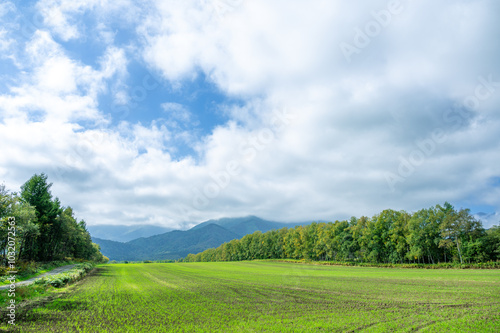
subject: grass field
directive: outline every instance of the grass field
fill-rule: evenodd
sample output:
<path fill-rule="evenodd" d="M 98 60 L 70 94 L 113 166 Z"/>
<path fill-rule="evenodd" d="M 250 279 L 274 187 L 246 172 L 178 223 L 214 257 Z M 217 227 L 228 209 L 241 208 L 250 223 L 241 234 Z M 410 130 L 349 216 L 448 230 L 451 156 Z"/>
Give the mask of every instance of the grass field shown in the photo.
<path fill-rule="evenodd" d="M 389 331 L 470 332 L 500 332 L 500 270 L 432 270 L 323 266 L 257 261 L 253 262 L 155 264 L 120 264 L 100 266 L 96 272 L 77 284 L 64 289 L 63 293 L 40 307 L 27 311 L 17 322 L 17 331 L 24 332 L 269 332 L 354 331 L 385 332 Z"/>

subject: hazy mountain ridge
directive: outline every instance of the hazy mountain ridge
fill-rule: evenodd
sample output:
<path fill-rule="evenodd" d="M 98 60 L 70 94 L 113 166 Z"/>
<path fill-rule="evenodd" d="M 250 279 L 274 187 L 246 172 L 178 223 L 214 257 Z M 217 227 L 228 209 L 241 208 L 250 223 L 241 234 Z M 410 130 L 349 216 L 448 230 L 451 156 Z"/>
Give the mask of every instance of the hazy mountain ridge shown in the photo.
<path fill-rule="evenodd" d="M 133 246 L 127 243 L 120 242 L 92 237 L 92 241 L 100 246 L 101 253 L 112 260 L 116 260 L 120 261 L 127 260 L 133 261 L 136 260 L 140 260 Z"/>
<path fill-rule="evenodd" d="M 215 224 L 220 226 L 242 237 L 247 234 L 250 234 L 258 230 L 262 232 L 266 232 L 270 230 L 276 229 L 280 229 L 286 227 L 294 227 L 298 225 L 305 225 L 311 222 L 301 222 L 289 223 L 277 222 L 265 220 L 255 216 L 246 216 L 248 217 L 232 218 L 223 218 L 216 220 L 209 220 L 205 222 L 198 224 L 190 230 L 201 228 L 209 224 Z"/>
<path fill-rule="evenodd" d="M 155 235 L 160 234 L 171 231 L 174 229 L 152 225 L 135 225 L 131 226 L 123 225 L 92 225 L 87 227 L 87 229 L 93 238 L 98 238 L 104 240 L 108 240 L 120 242 L 126 242 L 142 237 L 149 237 Z"/>
<path fill-rule="evenodd" d="M 106 256 L 112 260 L 152 260 L 175 259 L 184 257 L 190 253 L 199 253 L 209 248 L 216 247 L 231 240 L 240 238 L 247 234 L 250 234 L 258 230 L 264 232 L 274 229 L 309 224 L 309 222 L 291 224 L 264 220 L 255 216 L 249 216 L 238 218 L 225 218 L 217 220 L 211 220 L 201 223 L 190 229 L 185 231 L 175 230 L 147 237 L 142 237 L 125 242 L 120 242 L 104 239 L 97 237 L 91 232 L 93 241 L 101 246 L 101 252 Z"/>
<path fill-rule="evenodd" d="M 185 231 L 173 231 L 158 235 L 146 238 L 140 238 L 127 243 L 138 249 L 142 258 L 151 259 L 176 259 L 185 256 L 191 252 L 195 251 L 196 253 L 208 248 L 218 246 L 223 243 L 239 237 L 238 235 L 222 227 L 215 224 L 210 224 L 198 229 L 192 229 Z"/>
<path fill-rule="evenodd" d="M 128 260 L 132 261 L 139 260 L 153 260 L 176 259 L 184 257 L 190 253 L 197 253 L 209 248 L 218 246 L 223 243 L 240 237 L 224 228 L 214 224 L 210 224 L 201 228 L 195 230 L 179 231 L 173 231 L 162 234 L 149 237 L 136 239 L 125 243 L 95 238 L 92 240 L 101 246 L 101 252 L 106 256 L 112 260 Z"/>

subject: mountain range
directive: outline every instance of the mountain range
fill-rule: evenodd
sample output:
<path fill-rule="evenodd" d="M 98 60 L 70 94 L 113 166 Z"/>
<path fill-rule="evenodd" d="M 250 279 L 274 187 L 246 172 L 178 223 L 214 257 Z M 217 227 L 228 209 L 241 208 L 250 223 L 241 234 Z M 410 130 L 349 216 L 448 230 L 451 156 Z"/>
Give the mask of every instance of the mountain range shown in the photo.
<path fill-rule="evenodd" d="M 112 228 L 88 228 L 94 242 L 100 245 L 102 253 L 112 260 L 125 261 L 178 259 L 186 256 L 190 253 L 196 253 L 201 252 L 209 248 L 216 247 L 233 239 L 237 239 L 257 231 L 265 232 L 270 230 L 309 224 L 311 222 L 286 223 L 267 221 L 255 216 L 249 216 L 240 218 L 224 218 L 217 220 L 211 220 L 201 223 L 190 229 L 185 231 L 175 230 L 147 237 L 141 237 L 124 242 L 113 240 L 100 238 L 95 235 L 106 235 L 102 230 L 112 230 Z M 119 239 L 118 233 L 114 233 L 114 239 Z M 124 235 L 131 235 L 131 233 L 125 232 Z M 138 235 L 138 232 L 132 234 Z"/>
<path fill-rule="evenodd" d="M 126 242 L 142 237 L 149 237 L 155 235 L 165 233 L 174 229 L 151 225 L 135 225 L 131 226 L 123 225 L 95 225 L 93 226 L 87 226 L 87 229 L 91 235 L 93 237 L 106 240 L 110 240 L 120 242 Z"/>

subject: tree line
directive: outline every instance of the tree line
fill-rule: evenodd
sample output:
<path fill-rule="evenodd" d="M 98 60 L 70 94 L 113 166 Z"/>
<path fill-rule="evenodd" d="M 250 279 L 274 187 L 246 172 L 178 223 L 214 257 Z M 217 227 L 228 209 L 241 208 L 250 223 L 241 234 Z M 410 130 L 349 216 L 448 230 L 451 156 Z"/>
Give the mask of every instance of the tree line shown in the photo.
<path fill-rule="evenodd" d="M 16 260 L 44 262 L 68 259 L 68 258 L 101 261 L 106 259 L 100 252 L 99 246 L 92 241 L 84 220 L 77 221 L 71 207 L 64 207 L 58 198 L 53 198 L 50 190 L 53 183 L 47 183 L 47 177 L 44 173 L 36 174 L 23 184 L 19 193 L 6 191 L 5 185 L 0 185 L 0 264 L 7 265 L 8 233 L 8 217 L 15 217 L 15 236 Z"/>
<path fill-rule="evenodd" d="M 472 216 L 469 209 L 456 210 L 451 204 L 446 203 L 426 209 L 422 209 L 411 214 L 405 211 L 385 210 L 370 218 L 364 217 L 326 223 L 312 223 L 308 225 L 269 231 L 264 233 L 258 231 L 197 254 L 190 254 L 183 260 L 187 262 L 232 261 L 259 259 L 299 259 L 337 261 L 352 261 L 374 263 L 421 263 L 432 264 L 446 262 L 475 263 L 500 260 L 500 229 L 498 225 L 488 230 L 483 229 L 482 222 Z"/>

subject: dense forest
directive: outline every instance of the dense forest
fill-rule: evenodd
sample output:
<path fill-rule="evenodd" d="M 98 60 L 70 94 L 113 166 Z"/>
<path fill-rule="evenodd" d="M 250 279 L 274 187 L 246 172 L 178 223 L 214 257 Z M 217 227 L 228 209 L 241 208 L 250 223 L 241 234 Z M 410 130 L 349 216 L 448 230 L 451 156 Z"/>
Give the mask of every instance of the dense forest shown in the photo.
<path fill-rule="evenodd" d="M 0 264 L 4 266 L 7 262 L 8 226 L 8 217 L 15 217 L 15 234 L 16 260 L 44 262 L 68 259 L 80 259 L 96 261 L 101 261 L 105 260 L 96 244 L 92 243 L 91 238 L 86 228 L 85 220 L 77 221 L 71 207 L 62 207 L 58 198 L 53 199 L 50 189 L 53 183 L 47 183 L 47 177 L 44 173 L 31 177 L 21 188 L 20 193 L 10 192 L 6 190 L 4 185 L 0 185 Z"/>
<path fill-rule="evenodd" d="M 218 247 L 209 249 L 197 254 L 190 254 L 183 260 L 188 262 L 199 261 L 234 261 L 256 259 L 272 259 L 285 258 L 336 261 L 351 261 L 377 263 L 430 263 L 451 262 L 468 263 L 500 260 L 500 228 L 496 226 L 488 230 L 484 229 L 481 222 L 472 216 L 469 209 L 456 210 L 450 203 L 433 207 L 420 210 L 411 214 L 404 211 L 385 210 L 371 218 L 365 217 L 326 223 L 313 223 L 309 225 L 273 230 L 263 233 L 257 231 L 238 240 L 233 240 Z"/>

